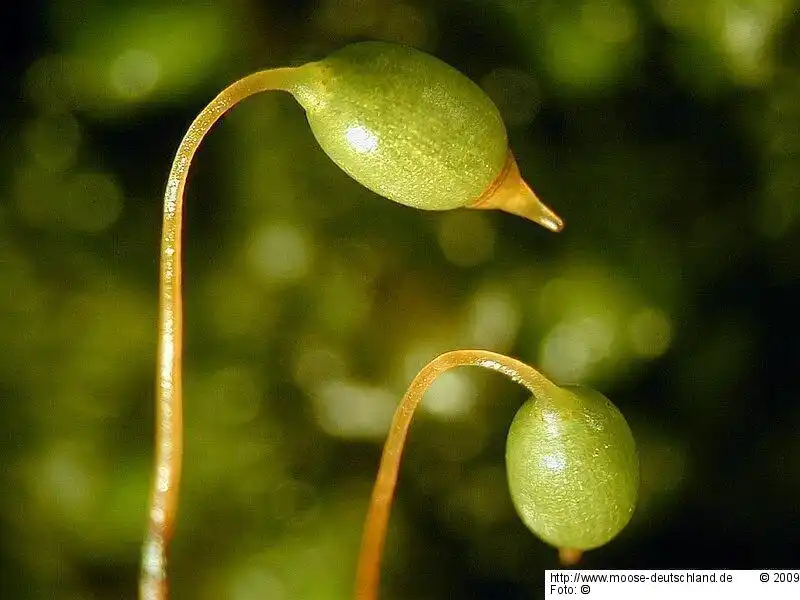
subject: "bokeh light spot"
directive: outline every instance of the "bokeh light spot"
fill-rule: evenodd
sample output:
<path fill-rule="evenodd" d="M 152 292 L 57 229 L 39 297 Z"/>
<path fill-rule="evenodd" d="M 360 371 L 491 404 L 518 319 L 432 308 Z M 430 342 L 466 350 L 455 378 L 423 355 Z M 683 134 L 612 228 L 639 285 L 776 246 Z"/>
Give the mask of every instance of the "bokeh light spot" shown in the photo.
<path fill-rule="evenodd" d="M 645 308 L 633 315 L 628 324 L 629 341 L 633 350 L 642 357 L 654 358 L 663 354 L 669 347 L 671 340 L 671 324 L 669 319 L 661 310 L 654 308 Z"/>
<path fill-rule="evenodd" d="M 346 380 L 341 380 L 322 385 L 312 394 L 315 414 L 320 427 L 329 435 L 351 439 L 378 439 L 384 436 L 389 428 L 397 401 L 391 393 L 384 389 Z"/>
<path fill-rule="evenodd" d="M 511 126 L 520 126 L 531 122 L 540 108 L 540 92 L 537 84 L 531 75 L 518 69 L 502 67 L 494 70 L 482 80 L 482 87 L 495 103 L 507 124 Z"/>
<path fill-rule="evenodd" d="M 242 365 L 225 367 L 210 375 L 205 384 L 206 396 L 212 399 L 214 414 L 225 422 L 234 425 L 241 425 L 254 421 L 258 415 L 261 408 L 262 390 L 253 372 Z M 224 411 L 217 410 L 220 405 L 226 406 Z"/>
<path fill-rule="evenodd" d="M 16 174 L 14 193 L 17 207 L 21 217 L 30 224 L 36 226 L 75 230 L 94 233 L 105 230 L 115 222 L 121 213 L 123 204 L 123 195 L 120 187 L 113 175 L 102 173 L 80 173 L 63 178 L 54 176 L 33 166 L 21 170 Z"/>
<path fill-rule="evenodd" d="M 347 363 L 341 352 L 335 349 L 324 346 L 320 341 L 312 339 L 298 345 L 297 354 L 294 365 L 294 378 L 296 383 L 305 390 L 313 389 L 321 384 L 344 376 L 347 368 Z"/>
<path fill-rule="evenodd" d="M 97 474 L 92 472 L 82 459 L 85 453 L 76 445 L 66 442 L 52 448 L 43 456 L 38 464 L 32 464 L 31 476 L 36 501 L 56 514 L 62 515 L 69 523 L 82 523 L 92 515 L 98 493 L 97 484 L 99 483 Z"/>
<path fill-rule="evenodd" d="M 444 419 L 463 418 L 470 415 L 474 408 L 477 400 L 477 390 L 469 373 L 463 370 L 449 371 L 442 374 L 433 382 L 426 393 L 421 408 L 428 414 Z"/>
<path fill-rule="evenodd" d="M 282 600 L 287 597 L 286 591 L 280 579 L 267 567 L 260 565 L 247 565 L 230 574 L 230 578 L 228 582 L 226 596 L 232 600 L 250 600 L 254 598 L 268 598 L 274 600 Z"/>
<path fill-rule="evenodd" d="M 120 54 L 112 63 L 110 73 L 112 87 L 119 95 L 125 98 L 136 99 L 143 97 L 154 89 L 159 79 L 160 66 L 157 58 L 151 53 L 136 49 L 129 49 Z"/>
<path fill-rule="evenodd" d="M 74 90 L 71 86 L 70 72 L 72 72 L 71 61 L 63 55 L 58 54 L 44 56 L 36 60 L 27 70 L 23 84 L 25 96 L 31 100 L 42 109 L 50 111 L 65 110 L 71 107 L 74 102 Z"/>
<path fill-rule="evenodd" d="M 103 173 L 84 173 L 75 175 L 65 186 L 66 200 L 64 207 L 64 213 L 65 221 L 75 229 L 90 232 L 99 232 L 105 230 L 115 222 L 121 213 L 123 204 L 123 193 L 115 178 L 111 175 Z"/>
<path fill-rule="evenodd" d="M 586 1 L 581 7 L 580 16 L 582 26 L 595 38 L 609 44 L 623 44 L 631 41 L 637 31 L 637 22 L 632 10 L 625 1 L 618 0 L 610 2 L 606 0 Z"/>
<path fill-rule="evenodd" d="M 472 299 L 464 325 L 464 335 L 467 345 L 500 351 L 504 351 L 511 347 L 517 335 L 521 320 L 521 313 L 513 295 L 505 290 L 499 289 L 483 289 L 476 293 Z"/>
<path fill-rule="evenodd" d="M 81 131 L 77 120 L 71 115 L 67 113 L 55 113 L 41 116 L 26 126 L 23 133 L 23 137 L 32 157 L 41 166 L 53 171 L 64 171 L 75 163 L 77 152 L 81 139 Z"/>
<path fill-rule="evenodd" d="M 314 15 L 317 27 L 346 38 L 365 38 L 399 42 L 418 47 L 424 47 L 430 43 L 434 28 L 433 15 L 429 12 L 425 12 L 419 7 L 405 2 L 393 0 L 323 0 Z"/>
<path fill-rule="evenodd" d="M 312 260 L 310 243 L 305 233 L 295 226 L 287 223 L 276 223 L 268 225 L 255 233 L 247 251 L 250 264 L 255 267 L 256 271 L 268 281 L 274 283 L 298 281 L 308 274 Z"/>
<path fill-rule="evenodd" d="M 464 211 L 454 211 L 443 215 L 439 225 L 438 238 L 439 244 L 447 260 L 460 267 L 472 267 L 490 260 L 494 253 L 495 239 L 495 232 L 490 220 L 482 212 Z"/>
<path fill-rule="evenodd" d="M 542 369 L 560 381 L 579 382 L 586 378 L 592 366 L 608 356 L 614 340 L 614 330 L 610 323 L 599 317 L 587 317 L 574 320 L 566 320 L 559 323 L 549 331 L 543 340 L 541 345 Z"/>

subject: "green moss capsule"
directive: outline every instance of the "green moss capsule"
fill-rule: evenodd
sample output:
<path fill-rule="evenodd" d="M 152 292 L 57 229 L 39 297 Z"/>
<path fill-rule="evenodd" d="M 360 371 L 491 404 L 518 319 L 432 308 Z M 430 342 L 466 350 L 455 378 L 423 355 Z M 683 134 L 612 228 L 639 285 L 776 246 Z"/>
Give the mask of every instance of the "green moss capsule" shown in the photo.
<path fill-rule="evenodd" d="M 323 60 L 300 67 L 288 88 L 306 110 L 310 126 L 321 147 L 345 172 L 376 193 L 402 204 L 426 210 L 446 210 L 460 207 L 499 208 L 532 219 L 554 231 L 564 226 L 559 217 L 542 204 L 522 179 L 508 147 L 505 127 L 496 106 L 477 85 L 459 72 L 436 58 L 409 47 L 381 42 L 366 42 L 348 46 Z"/>
<path fill-rule="evenodd" d="M 440 210 L 457 208 L 477 199 L 490 185 L 501 171 L 507 156 L 506 131 L 496 107 L 477 85 L 457 71 L 434 57 L 405 46 L 376 42 L 348 46 L 309 68 L 307 78 L 295 90 L 295 95 L 306 110 L 310 126 L 321 147 L 345 171 L 365 186 L 394 201 L 417 208 Z"/>
<path fill-rule="evenodd" d="M 568 386 L 558 388 L 559 394 L 531 398 L 519 410 L 512 423 L 507 440 L 506 458 L 509 487 L 513 502 L 521 518 L 527 527 L 546 542 L 560 548 L 586 550 L 603 545 L 616 536 L 630 520 L 636 503 L 639 477 L 638 460 L 633 437 L 625 419 L 616 407 L 600 393 L 589 388 Z"/>

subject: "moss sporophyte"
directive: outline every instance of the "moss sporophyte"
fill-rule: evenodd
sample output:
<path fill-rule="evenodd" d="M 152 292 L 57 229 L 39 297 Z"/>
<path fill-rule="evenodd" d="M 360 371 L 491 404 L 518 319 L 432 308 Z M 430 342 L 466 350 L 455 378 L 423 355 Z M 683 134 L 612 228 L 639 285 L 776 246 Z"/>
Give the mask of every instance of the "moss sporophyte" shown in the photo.
<path fill-rule="evenodd" d="M 182 248 L 181 233 L 183 194 L 190 164 L 206 133 L 225 112 L 252 94 L 275 90 L 288 92 L 303 106 L 315 138 L 331 159 L 357 181 L 378 194 L 398 203 L 424 210 L 498 209 L 530 219 L 552 231 L 561 231 L 564 222 L 538 199 L 523 179 L 508 146 L 506 131 L 497 108 L 476 84 L 440 60 L 408 47 L 378 41 L 350 45 L 323 60 L 298 67 L 272 69 L 245 76 L 221 92 L 193 121 L 178 148 L 166 185 L 161 248 L 154 478 L 143 550 L 139 592 L 141 600 L 167 600 L 167 549 L 174 530 L 182 463 Z M 509 492 L 522 521 L 540 538 L 559 549 L 563 560 L 576 560 L 581 552 L 607 543 L 626 525 L 634 509 L 638 486 L 638 463 L 632 434 L 620 412 L 601 394 L 586 388 L 556 386 L 536 370 L 512 358 L 484 350 L 456 350 L 437 357 L 416 375 L 396 412 L 385 446 L 365 525 L 353 597 L 364 600 L 377 598 L 380 560 L 403 447 L 414 411 L 428 386 L 442 371 L 468 364 L 498 371 L 529 389 L 534 396 L 521 407 L 509 430 L 506 453 Z"/>

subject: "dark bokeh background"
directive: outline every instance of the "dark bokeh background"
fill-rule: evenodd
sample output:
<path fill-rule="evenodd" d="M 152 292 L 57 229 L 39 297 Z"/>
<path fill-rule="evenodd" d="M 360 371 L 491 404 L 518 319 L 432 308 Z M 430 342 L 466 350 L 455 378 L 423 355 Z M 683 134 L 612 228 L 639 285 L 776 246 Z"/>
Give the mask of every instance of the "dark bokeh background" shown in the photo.
<path fill-rule="evenodd" d="M 585 567 L 797 567 L 800 554 L 800 354 L 797 299 L 800 290 L 800 21 L 797 0 L 343 1 L 104 2 L 17 3 L 3 59 L 0 236 L 0 597 L 17 599 L 96 600 L 134 597 L 151 466 L 157 260 L 161 195 L 174 149 L 191 119 L 214 94 L 237 77 L 262 68 L 306 62 L 360 38 L 402 41 L 436 54 L 479 82 L 500 106 L 524 175 L 568 224 L 558 236 L 506 214 L 481 212 L 421 213 L 378 198 L 343 175 L 316 146 L 300 110 L 287 95 L 263 95 L 236 108 L 211 134 L 194 164 L 187 197 L 186 467 L 180 517 L 171 570 L 174 598 L 327 600 L 349 597 L 362 518 L 392 408 L 419 367 L 442 350 L 473 346 L 509 353 L 539 367 L 557 381 L 586 382 L 610 396 L 628 417 L 641 449 L 641 503 L 631 525 L 611 544 L 586 556 Z M 541 594 L 542 570 L 556 566 L 556 554 L 528 533 L 512 511 L 503 468 L 504 434 L 525 393 L 496 375 L 463 369 L 446 376 L 431 391 L 409 441 L 383 574 L 383 598 L 530 598 Z"/>

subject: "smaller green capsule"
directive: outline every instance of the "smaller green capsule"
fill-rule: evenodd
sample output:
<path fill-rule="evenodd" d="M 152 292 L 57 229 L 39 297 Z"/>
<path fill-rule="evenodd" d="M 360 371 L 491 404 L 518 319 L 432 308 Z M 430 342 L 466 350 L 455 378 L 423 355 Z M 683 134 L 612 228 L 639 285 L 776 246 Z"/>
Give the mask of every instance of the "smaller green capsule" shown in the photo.
<path fill-rule="evenodd" d="M 593 389 L 576 386 L 558 387 L 559 396 L 530 399 L 520 408 L 513 421 L 507 438 L 506 459 L 510 493 L 518 513 L 528 528 L 547 543 L 562 549 L 587 550 L 601 546 L 616 536 L 630 520 L 636 504 L 639 481 L 638 457 L 632 433 L 622 414 L 606 397 Z"/>

